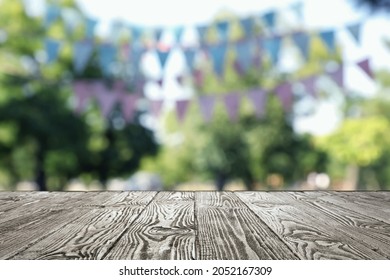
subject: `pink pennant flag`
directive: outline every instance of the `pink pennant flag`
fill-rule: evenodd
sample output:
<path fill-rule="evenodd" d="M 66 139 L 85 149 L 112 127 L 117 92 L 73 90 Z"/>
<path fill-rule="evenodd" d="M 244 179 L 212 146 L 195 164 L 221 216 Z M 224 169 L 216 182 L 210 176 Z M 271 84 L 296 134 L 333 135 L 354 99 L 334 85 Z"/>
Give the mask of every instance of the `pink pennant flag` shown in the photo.
<path fill-rule="evenodd" d="M 74 93 L 76 97 L 76 103 L 75 110 L 77 114 L 80 114 L 85 108 L 89 100 L 93 95 L 93 90 L 90 84 L 86 81 L 75 81 L 73 85 Z"/>
<path fill-rule="evenodd" d="M 97 83 L 96 86 L 96 96 L 101 108 L 102 115 L 106 118 L 108 117 L 112 110 L 115 104 L 118 100 L 118 96 L 116 92 L 112 91 L 109 91 L 106 86 L 102 83 Z"/>
<path fill-rule="evenodd" d="M 187 110 L 188 110 L 188 106 L 190 101 L 188 100 L 177 100 L 176 103 L 176 109 L 177 117 L 180 122 L 183 122 L 185 118 Z"/>
<path fill-rule="evenodd" d="M 311 96 L 316 97 L 317 97 L 317 91 L 316 86 L 317 76 L 311 76 L 306 78 L 305 78 L 300 81 L 304 86 L 306 90 Z"/>
<path fill-rule="evenodd" d="M 339 87 L 343 88 L 344 86 L 344 76 L 343 65 L 340 65 L 335 71 L 329 72 L 328 73 L 328 74 L 336 83 Z"/>
<path fill-rule="evenodd" d="M 357 63 L 357 64 L 367 75 L 368 76 L 372 79 L 374 79 L 374 76 L 370 66 L 370 62 L 368 58 L 366 59 L 365 59 Z"/>
<path fill-rule="evenodd" d="M 133 119 L 135 111 L 136 111 L 137 102 L 139 98 L 139 96 L 134 94 L 126 94 L 121 97 L 122 107 L 122 112 L 123 116 L 126 121 L 127 122 L 131 122 L 132 118 Z"/>
<path fill-rule="evenodd" d="M 276 95 L 278 96 L 283 107 L 286 111 L 290 111 L 292 109 L 293 97 L 292 87 L 290 83 L 286 82 L 279 85 L 275 88 Z"/>
<path fill-rule="evenodd" d="M 265 112 L 265 108 L 267 95 L 267 92 L 261 89 L 254 89 L 250 91 L 249 91 L 247 95 L 249 99 L 252 103 L 254 107 L 256 116 L 259 118 L 264 116 Z"/>
<path fill-rule="evenodd" d="M 224 101 L 229 118 L 232 121 L 236 121 L 238 117 L 238 116 L 240 101 L 241 96 L 237 93 L 231 93 L 224 96 Z"/>
<path fill-rule="evenodd" d="M 207 96 L 200 96 L 199 99 L 199 104 L 202 116 L 206 122 L 210 122 L 214 112 L 215 102 L 215 96 L 209 95 Z"/>
<path fill-rule="evenodd" d="M 160 115 L 163 103 L 163 100 L 151 100 L 150 103 L 151 115 L 152 113 L 153 117 L 158 118 Z"/>

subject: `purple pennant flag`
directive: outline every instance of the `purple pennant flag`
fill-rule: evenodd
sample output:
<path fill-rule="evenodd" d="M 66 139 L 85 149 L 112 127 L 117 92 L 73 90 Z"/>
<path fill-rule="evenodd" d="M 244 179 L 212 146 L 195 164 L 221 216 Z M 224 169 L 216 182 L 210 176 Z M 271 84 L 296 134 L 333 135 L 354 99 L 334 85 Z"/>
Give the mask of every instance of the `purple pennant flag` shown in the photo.
<path fill-rule="evenodd" d="M 88 18 L 87 17 L 85 24 L 86 26 L 85 35 L 87 39 L 92 39 L 94 36 L 95 29 L 98 22 L 96 19 Z"/>
<path fill-rule="evenodd" d="M 153 117 L 158 118 L 160 115 L 163 103 L 163 100 L 151 100 L 150 103 L 151 115 L 152 113 Z"/>
<path fill-rule="evenodd" d="M 57 5 L 51 4 L 49 5 L 48 5 L 46 9 L 44 23 L 46 28 L 49 28 L 52 23 L 55 22 L 60 15 L 61 12 L 59 7 Z"/>
<path fill-rule="evenodd" d="M 256 116 L 259 118 L 263 117 L 265 113 L 265 109 L 267 94 L 267 92 L 261 89 L 254 89 L 250 91 L 249 91 L 247 96 L 248 96 L 254 107 Z"/>
<path fill-rule="evenodd" d="M 206 35 L 208 28 L 208 26 L 206 25 L 199 25 L 201 26 L 197 26 L 196 28 L 198 32 L 199 36 L 199 41 L 202 43 L 206 42 Z"/>
<path fill-rule="evenodd" d="M 186 62 L 186 63 L 188 67 L 191 72 L 194 70 L 194 65 L 196 54 L 196 49 L 194 48 L 186 48 L 183 50 Z"/>
<path fill-rule="evenodd" d="M 87 104 L 87 103 L 92 96 L 93 95 L 93 91 L 90 84 L 86 81 L 78 81 L 74 82 L 73 87 L 74 93 L 76 97 L 76 103 L 75 110 L 77 114 L 80 114 L 85 108 Z"/>
<path fill-rule="evenodd" d="M 348 25 L 346 28 L 357 43 L 360 44 L 361 24 L 362 23 L 356 23 L 354 24 Z"/>
<path fill-rule="evenodd" d="M 189 100 L 177 100 L 176 103 L 176 109 L 177 117 L 179 121 L 179 122 L 183 122 L 185 118 L 187 110 L 188 110 L 188 106 L 190 102 Z"/>
<path fill-rule="evenodd" d="M 228 21 L 224 21 L 222 22 L 218 22 L 216 25 L 218 31 L 219 37 L 221 41 L 227 41 L 228 38 L 229 26 L 230 25 Z"/>
<path fill-rule="evenodd" d="M 115 60 L 117 52 L 116 48 L 113 45 L 109 44 L 104 44 L 100 46 L 99 51 L 99 59 L 100 67 L 104 75 L 107 76 L 111 74 L 111 66 L 112 64 Z"/>
<path fill-rule="evenodd" d="M 238 115 L 240 103 L 241 96 L 237 93 L 231 93 L 224 96 L 224 101 L 229 118 L 232 121 L 236 121 L 238 117 Z"/>
<path fill-rule="evenodd" d="M 45 47 L 47 58 L 47 63 L 49 64 L 53 62 L 57 59 L 61 44 L 57 40 L 47 39 L 45 41 Z"/>
<path fill-rule="evenodd" d="M 279 59 L 279 55 L 281 46 L 281 37 L 279 36 L 274 36 L 276 37 L 268 38 L 267 38 L 262 41 L 264 49 L 267 51 L 270 56 L 271 60 L 274 65 L 276 65 Z"/>
<path fill-rule="evenodd" d="M 199 87 L 203 85 L 204 79 L 204 75 L 202 71 L 200 70 L 195 70 L 193 73 L 193 78 L 195 82 L 195 85 Z"/>
<path fill-rule="evenodd" d="M 170 53 L 170 50 L 165 51 L 157 50 L 157 54 L 160 62 L 161 68 L 164 69 L 165 65 Z"/>
<path fill-rule="evenodd" d="M 325 44 L 329 52 L 333 53 L 335 50 L 335 34 L 334 30 L 328 30 L 330 31 L 326 31 L 320 32 L 320 36 L 321 38 Z"/>
<path fill-rule="evenodd" d="M 225 43 L 220 43 L 220 44 L 208 46 L 208 52 L 212 59 L 214 72 L 221 78 L 222 78 L 224 73 L 225 57 L 227 49 L 227 44 Z"/>
<path fill-rule="evenodd" d="M 136 111 L 137 102 L 139 98 L 139 96 L 134 94 L 125 94 L 127 95 L 122 95 L 121 99 L 122 103 L 122 112 L 123 116 L 126 121 L 127 122 L 131 122 L 132 118 L 133 119 L 135 111 Z"/>
<path fill-rule="evenodd" d="M 269 28 L 274 28 L 275 24 L 275 13 L 274 11 L 270 11 L 263 15 L 263 17 L 262 17 L 266 24 Z"/>
<path fill-rule="evenodd" d="M 344 86 L 344 73 L 343 69 L 344 69 L 343 65 L 340 65 L 335 71 L 327 72 L 330 77 L 334 80 L 339 87 L 343 88 Z"/>
<path fill-rule="evenodd" d="M 292 107 L 293 100 L 293 96 L 292 87 L 290 83 L 286 82 L 281 84 L 275 88 L 276 95 L 278 96 L 281 103 L 283 107 L 286 111 L 290 111 Z"/>
<path fill-rule="evenodd" d="M 113 91 L 109 91 L 105 85 L 101 82 L 95 84 L 96 94 L 97 99 L 100 105 L 101 110 L 102 114 L 105 118 L 107 118 L 111 112 L 112 109 L 119 98 L 117 92 Z"/>
<path fill-rule="evenodd" d="M 247 18 L 242 19 L 241 18 L 240 23 L 244 31 L 245 37 L 247 38 L 252 36 L 253 32 L 253 21 L 251 17 L 247 17 Z"/>
<path fill-rule="evenodd" d="M 370 62 L 369 59 L 365 59 L 357 63 L 357 64 L 367 75 L 368 76 L 372 79 L 374 79 L 374 76 L 370 66 Z"/>
<path fill-rule="evenodd" d="M 304 86 L 306 90 L 311 96 L 316 97 L 317 97 L 317 91 L 316 86 L 317 76 L 311 76 L 306 78 L 305 78 L 300 81 Z"/>
<path fill-rule="evenodd" d="M 310 38 L 308 34 L 303 33 L 299 32 L 301 33 L 296 33 L 292 35 L 293 42 L 295 43 L 295 44 L 299 49 L 302 55 L 305 59 L 306 60 L 308 60 L 309 56 L 309 48 Z"/>
<path fill-rule="evenodd" d="M 93 47 L 92 43 L 89 41 L 84 41 L 80 42 L 76 42 L 74 45 L 74 49 L 73 62 L 75 71 L 79 74 L 83 72 L 84 71 L 91 56 L 92 55 Z"/>
<path fill-rule="evenodd" d="M 209 95 L 207 96 L 200 96 L 199 99 L 199 104 L 202 116 L 206 122 L 210 122 L 212 118 L 214 112 L 215 102 L 216 104 L 215 96 Z"/>
<path fill-rule="evenodd" d="M 176 44 L 179 44 L 181 40 L 182 35 L 184 31 L 184 27 L 180 26 L 176 26 L 178 27 L 175 27 L 173 31 L 176 42 Z"/>

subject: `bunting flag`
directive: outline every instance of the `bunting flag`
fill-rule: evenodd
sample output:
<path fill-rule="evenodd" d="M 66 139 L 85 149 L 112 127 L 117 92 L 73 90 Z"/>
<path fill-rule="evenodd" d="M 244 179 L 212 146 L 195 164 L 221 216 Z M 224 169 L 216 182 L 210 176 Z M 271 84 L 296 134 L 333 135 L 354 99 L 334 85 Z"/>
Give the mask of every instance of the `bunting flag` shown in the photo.
<path fill-rule="evenodd" d="M 95 29 L 97 25 L 98 21 L 96 19 L 88 18 L 85 21 L 85 37 L 88 39 L 92 39 L 94 36 Z"/>
<path fill-rule="evenodd" d="M 228 116 L 231 121 L 236 121 L 238 117 L 238 115 L 240 103 L 241 96 L 237 93 L 229 93 L 223 97 L 224 99 L 224 101 L 228 115 Z"/>
<path fill-rule="evenodd" d="M 111 67 L 113 62 L 115 61 L 117 52 L 116 48 L 114 46 L 110 44 L 104 44 L 99 47 L 99 61 L 100 67 L 102 71 L 105 76 L 109 76 L 111 73 Z"/>
<path fill-rule="evenodd" d="M 272 11 L 265 13 L 262 17 L 264 22 L 266 23 L 267 27 L 272 28 L 274 28 L 275 24 L 275 15 L 276 15 L 274 11 Z"/>
<path fill-rule="evenodd" d="M 281 46 L 281 37 L 279 36 L 274 36 L 276 37 L 268 38 L 267 38 L 262 41 L 263 45 L 263 47 L 268 53 L 270 57 L 273 64 L 275 65 L 278 63 L 280 50 Z"/>
<path fill-rule="evenodd" d="M 199 36 L 199 40 L 202 44 L 206 42 L 206 35 L 208 28 L 208 26 L 206 25 L 199 25 L 201 26 L 197 26 L 196 28 L 198 32 Z"/>
<path fill-rule="evenodd" d="M 158 118 L 160 116 L 163 103 L 163 100 L 151 100 L 150 102 L 150 106 L 151 114 L 154 116 L 152 117 Z"/>
<path fill-rule="evenodd" d="M 193 71 L 193 73 L 192 73 L 195 84 L 195 85 L 199 87 L 203 85 L 204 79 L 204 75 L 202 71 L 197 69 L 198 70 Z"/>
<path fill-rule="evenodd" d="M 331 30 L 327 31 L 323 31 L 319 33 L 320 37 L 326 46 L 329 52 L 332 53 L 335 51 L 335 32 L 334 30 Z"/>
<path fill-rule="evenodd" d="M 299 81 L 304 85 L 305 89 L 311 96 L 316 97 L 317 97 L 317 90 L 316 86 L 317 76 L 312 76 L 305 78 Z"/>
<path fill-rule="evenodd" d="M 222 22 L 218 22 L 216 25 L 218 31 L 219 37 L 221 41 L 227 41 L 228 39 L 229 25 L 230 25 L 228 21 L 224 21 Z"/>
<path fill-rule="evenodd" d="M 212 118 L 214 111 L 216 100 L 215 96 L 209 95 L 205 96 L 200 96 L 199 99 L 199 105 L 203 119 L 206 121 L 204 122 L 210 122 Z"/>
<path fill-rule="evenodd" d="M 253 20 L 251 17 L 247 17 L 247 18 L 242 19 L 241 18 L 240 23 L 244 31 L 245 37 L 247 38 L 252 36 L 253 34 L 253 29 L 254 25 Z"/>
<path fill-rule="evenodd" d="M 290 7 L 291 9 L 295 14 L 300 21 L 303 21 L 304 16 L 303 15 L 303 3 L 301 2 L 295 2 L 297 3 L 293 3 Z"/>
<path fill-rule="evenodd" d="M 365 59 L 363 60 L 358 62 L 357 64 L 367 75 L 369 77 L 372 79 L 374 79 L 374 76 L 370 66 L 370 62 L 369 59 Z"/>
<path fill-rule="evenodd" d="M 256 116 L 259 118 L 263 117 L 265 113 L 265 109 L 267 94 L 267 92 L 261 89 L 253 89 L 247 93 L 247 96 L 251 102 L 253 104 Z"/>
<path fill-rule="evenodd" d="M 131 37 L 133 44 L 136 43 L 137 43 L 141 40 L 142 34 L 142 28 L 141 28 L 137 26 L 131 26 L 129 27 L 130 29 Z"/>
<path fill-rule="evenodd" d="M 185 48 L 183 52 L 185 57 L 186 63 L 191 73 L 194 69 L 194 65 L 196 54 L 196 49 L 194 48 Z"/>
<path fill-rule="evenodd" d="M 93 51 L 93 44 L 89 41 L 83 41 L 79 42 L 76 42 L 74 45 L 73 61 L 75 72 L 79 74 L 83 72 L 84 71 L 91 56 Z"/>
<path fill-rule="evenodd" d="M 224 71 L 224 67 L 225 57 L 227 49 L 227 44 L 223 43 L 220 43 L 220 44 L 208 46 L 208 53 L 211 57 L 213 62 L 213 68 L 215 73 L 221 78 L 222 78 Z"/>
<path fill-rule="evenodd" d="M 157 52 L 158 57 L 161 67 L 161 69 L 164 69 L 165 67 L 165 65 L 170 53 L 170 50 L 169 49 L 165 51 L 165 50 L 163 51 L 158 49 L 156 50 Z"/>
<path fill-rule="evenodd" d="M 250 67 L 253 60 L 252 53 L 252 40 L 242 40 L 244 41 L 240 41 L 235 44 L 236 49 L 237 61 L 238 64 L 236 69 L 237 69 L 239 74 L 242 75 L 246 72 L 247 72 Z"/>
<path fill-rule="evenodd" d="M 134 94 L 127 94 L 121 96 L 121 102 L 123 118 L 124 118 L 127 123 L 131 122 L 133 118 L 136 111 L 137 106 L 137 102 L 139 98 L 140 97 Z"/>
<path fill-rule="evenodd" d="M 112 110 L 115 104 L 118 100 L 120 96 L 118 96 L 117 92 L 113 91 L 109 91 L 105 85 L 101 82 L 96 82 L 95 87 L 96 93 L 96 97 L 99 103 L 101 110 L 102 116 L 106 118 L 108 118 L 108 117 Z"/>
<path fill-rule="evenodd" d="M 132 45 L 131 54 L 131 60 L 133 69 L 136 73 L 139 71 L 141 58 L 145 51 L 145 49 L 135 44 Z"/>
<path fill-rule="evenodd" d="M 344 69 L 343 65 L 341 65 L 334 71 L 327 71 L 328 75 L 332 78 L 339 87 L 342 88 L 344 87 Z"/>
<path fill-rule="evenodd" d="M 49 28 L 51 24 L 53 24 L 57 19 L 60 16 L 61 12 L 60 8 L 57 5 L 51 4 L 46 7 L 44 22 L 44 24 L 46 28 Z"/>
<path fill-rule="evenodd" d="M 188 106 L 190 102 L 189 100 L 177 100 L 176 103 L 176 112 L 178 120 L 182 123 L 184 121 L 188 108 Z"/>
<path fill-rule="evenodd" d="M 182 35 L 184 31 L 184 27 L 180 26 L 176 26 L 178 27 L 175 27 L 173 31 L 175 40 L 177 44 L 179 44 L 181 40 Z"/>
<path fill-rule="evenodd" d="M 349 32 L 353 38 L 356 42 L 356 43 L 360 44 L 361 30 L 361 23 L 357 23 L 349 25 L 346 28 Z"/>
<path fill-rule="evenodd" d="M 293 41 L 295 44 L 299 49 L 302 55 L 306 61 L 309 59 L 309 52 L 310 40 L 310 36 L 307 34 L 300 32 L 298 33 L 294 33 L 292 36 Z"/>
<path fill-rule="evenodd" d="M 290 111 L 292 108 L 293 100 L 293 96 L 292 87 L 290 83 L 286 82 L 279 85 L 275 88 L 275 92 L 279 99 L 285 111 Z"/>
<path fill-rule="evenodd" d="M 93 91 L 90 84 L 86 81 L 75 81 L 73 85 L 73 89 L 76 99 L 75 110 L 77 114 L 81 114 L 84 111 L 89 100 L 93 95 Z"/>
<path fill-rule="evenodd" d="M 155 40 L 155 42 L 159 42 L 160 41 L 163 34 L 163 30 L 164 31 L 162 28 L 158 28 L 154 30 Z"/>
<path fill-rule="evenodd" d="M 57 59 L 61 45 L 61 43 L 55 40 L 49 39 L 45 39 L 45 49 L 47 57 L 47 58 L 46 62 L 49 64 L 57 60 Z"/>

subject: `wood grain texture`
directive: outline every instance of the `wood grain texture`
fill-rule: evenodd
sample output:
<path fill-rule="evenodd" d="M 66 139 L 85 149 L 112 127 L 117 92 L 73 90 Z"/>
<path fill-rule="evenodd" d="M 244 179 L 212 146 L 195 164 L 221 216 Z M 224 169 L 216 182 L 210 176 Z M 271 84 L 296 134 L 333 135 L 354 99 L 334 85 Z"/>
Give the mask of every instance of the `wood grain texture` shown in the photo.
<path fill-rule="evenodd" d="M 198 228 L 197 245 L 197 259 L 297 259 L 296 255 L 290 251 L 290 248 L 257 216 L 238 198 L 233 193 L 225 192 L 202 192 L 196 194 L 196 211 Z"/>
<path fill-rule="evenodd" d="M 152 200 L 156 193 L 154 192 L 128 192 L 112 194 L 101 203 L 97 200 L 93 200 L 91 204 L 84 204 L 81 209 L 91 209 L 79 218 L 69 222 L 55 232 L 23 251 L 13 257 L 13 259 L 102 259 L 121 235 L 134 220 L 148 203 Z"/>
<path fill-rule="evenodd" d="M 362 245 L 353 239 L 345 235 L 336 228 L 326 223 L 326 217 L 317 211 L 313 211 L 308 207 L 299 208 L 298 203 L 292 199 L 286 198 L 287 193 L 257 192 L 236 193 L 252 210 L 262 218 L 269 227 L 280 236 L 301 259 L 384 259 L 384 256 L 377 253 Z"/>
<path fill-rule="evenodd" d="M 194 194 L 191 192 L 160 192 L 150 203 L 139 216 L 128 228 L 106 256 L 105 259 L 157 259 L 161 260 L 174 259 L 180 260 L 195 259 L 194 251 L 196 231 L 194 213 Z"/>

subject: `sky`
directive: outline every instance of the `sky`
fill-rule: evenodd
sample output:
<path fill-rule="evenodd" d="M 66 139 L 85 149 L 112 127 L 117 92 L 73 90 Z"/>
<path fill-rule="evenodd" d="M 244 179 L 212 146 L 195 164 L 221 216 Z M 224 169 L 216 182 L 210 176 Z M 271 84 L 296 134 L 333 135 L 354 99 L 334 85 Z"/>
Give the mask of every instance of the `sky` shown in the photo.
<path fill-rule="evenodd" d="M 378 89 L 377 84 L 356 67 L 355 62 L 368 57 L 374 70 L 385 68 L 390 68 L 390 51 L 386 49 L 383 43 L 383 38 L 390 37 L 390 20 L 382 16 L 375 16 L 367 17 L 367 12 L 363 9 L 357 9 L 351 0 L 303 0 L 303 23 L 296 18 L 289 7 L 298 0 L 193 0 L 189 1 L 169 0 L 160 1 L 156 0 L 129 1 L 117 0 L 76 0 L 84 12 L 89 16 L 99 20 L 98 30 L 99 34 L 108 34 L 111 23 L 115 20 L 121 20 L 128 23 L 150 27 L 163 27 L 170 28 L 178 25 L 190 27 L 200 24 L 209 23 L 218 11 L 225 10 L 233 12 L 239 16 L 260 15 L 271 10 L 277 10 L 279 14 L 293 24 L 301 25 L 308 30 L 314 31 L 331 28 L 337 30 L 337 42 L 343 46 L 343 60 L 346 67 L 345 72 L 346 87 L 351 91 L 366 97 L 374 96 Z M 322 135 L 330 133 L 339 126 L 341 119 L 340 107 L 344 100 L 340 97 L 343 93 L 334 88 L 328 99 L 311 103 L 314 107 L 313 114 L 309 116 L 295 118 L 294 127 L 297 132 L 306 132 L 318 135 Z M 175 83 L 168 81 L 162 90 L 154 85 L 147 85 L 147 91 L 151 98 L 163 95 L 170 100 L 191 95 L 190 89 L 179 88 Z M 354 23 L 358 21 L 362 22 L 362 44 L 358 46 L 344 28 L 348 24 Z M 180 58 L 170 58 L 166 71 L 174 77 L 177 64 L 173 61 Z M 149 64 L 158 63 L 149 57 Z M 158 70 L 155 76 L 159 75 Z"/>

